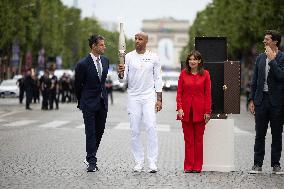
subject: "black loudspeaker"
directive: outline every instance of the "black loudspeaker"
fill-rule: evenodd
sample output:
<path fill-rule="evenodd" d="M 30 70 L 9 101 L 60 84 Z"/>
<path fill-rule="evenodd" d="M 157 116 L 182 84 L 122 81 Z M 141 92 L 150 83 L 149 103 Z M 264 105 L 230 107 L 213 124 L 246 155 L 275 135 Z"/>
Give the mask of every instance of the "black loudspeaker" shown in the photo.
<path fill-rule="evenodd" d="M 205 69 L 209 71 L 211 80 L 211 86 L 212 106 L 212 113 L 215 114 L 220 114 L 224 113 L 224 93 L 223 89 L 224 81 L 224 62 L 205 62 L 204 65 Z"/>
<path fill-rule="evenodd" d="M 195 49 L 201 53 L 203 58 L 204 62 L 222 62 L 227 60 L 227 38 L 225 37 L 195 37 Z"/>

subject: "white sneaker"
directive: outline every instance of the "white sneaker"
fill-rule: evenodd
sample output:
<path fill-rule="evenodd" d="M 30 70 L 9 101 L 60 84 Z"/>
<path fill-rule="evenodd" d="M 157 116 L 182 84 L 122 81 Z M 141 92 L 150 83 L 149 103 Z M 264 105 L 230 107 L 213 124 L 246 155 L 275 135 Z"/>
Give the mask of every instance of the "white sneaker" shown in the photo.
<path fill-rule="evenodd" d="M 134 168 L 133 167 L 134 172 L 140 172 L 138 173 L 142 172 L 143 168 L 144 167 L 140 164 L 136 164 Z"/>
<path fill-rule="evenodd" d="M 156 164 L 153 164 L 153 163 L 149 165 L 149 173 L 156 173 L 158 170 Z"/>

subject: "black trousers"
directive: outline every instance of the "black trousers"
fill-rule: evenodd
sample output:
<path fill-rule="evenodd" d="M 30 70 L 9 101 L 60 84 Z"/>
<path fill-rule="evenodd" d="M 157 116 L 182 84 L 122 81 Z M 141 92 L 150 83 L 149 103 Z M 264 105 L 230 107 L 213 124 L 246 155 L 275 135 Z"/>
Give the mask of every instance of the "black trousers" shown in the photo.
<path fill-rule="evenodd" d="M 255 128 L 256 132 L 254 150 L 254 164 L 257 165 L 262 166 L 265 153 L 265 139 L 268 127 L 268 123 L 270 123 L 272 137 L 271 150 L 271 164 L 272 168 L 275 165 L 280 165 L 280 161 L 282 148 L 282 143 L 283 121 L 283 107 L 279 106 L 276 107 L 271 105 L 268 94 L 264 92 L 263 100 L 260 106 L 255 106 Z"/>
<path fill-rule="evenodd" d="M 45 89 L 45 90 L 42 91 L 42 99 L 43 97 L 42 102 L 42 108 L 40 109 L 47 110 L 48 110 L 48 105 L 49 91 Z"/>
<path fill-rule="evenodd" d="M 24 97 L 25 89 L 20 89 L 19 92 L 19 102 L 22 103 Z"/>
<path fill-rule="evenodd" d="M 60 108 L 59 107 L 59 104 L 58 99 L 56 93 L 56 91 L 54 90 L 50 90 L 49 95 L 49 109 L 52 110 L 53 108 L 54 101 L 56 105 L 56 109 Z"/>
<path fill-rule="evenodd" d="M 83 112 L 84 124 L 85 124 L 86 144 L 86 150 L 87 154 L 86 159 L 89 164 L 95 164 L 97 163 L 97 159 L 96 155 L 101 141 L 102 136 L 104 132 L 106 119 L 107 115 L 107 111 L 104 107 L 104 103 L 102 98 L 99 110 L 92 112 L 85 110 L 81 111 Z"/>
<path fill-rule="evenodd" d="M 31 90 L 26 90 L 26 109 L 29 109 L 30 107 L 30 103 L 32 102 L 32 98 L 33 94 Z"/>

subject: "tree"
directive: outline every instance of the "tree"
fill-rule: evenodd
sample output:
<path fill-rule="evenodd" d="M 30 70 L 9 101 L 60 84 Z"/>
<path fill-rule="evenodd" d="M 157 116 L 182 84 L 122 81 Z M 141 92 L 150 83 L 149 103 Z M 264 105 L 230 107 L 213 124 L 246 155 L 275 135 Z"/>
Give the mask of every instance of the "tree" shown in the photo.
<path fill-rule="evenodd" d="M 234 60 L 239 60 L 249 55 L 253 46 L 257 45 L 258 51 L 263 49 L 262 41 L 265 30 L 270 29 L 278 29 L 283 35 L 284 31 L 284 3 L 282 3 L 278 0 L 264 1 L 266 0 L 237 0 L 233 1 L 227 0 L 213 0 L 213 2 L 206 7 L 206 9 L 198 13 L 195 20 L 189 30 L 190 39 L 188 45 L 184 49 L 182 55 L 184 60 L 185 51 L 193 49 L 194 37 L 199 36 L 223 36 L 227 37 L 229 46 L 228 50 L 229 54 L 229 59 Z"/>
<path fill-rule="evenodd" d="M 11 48 L 14 41 L 18 41 L 20 48 L 21 55 L 20 53 L 21 62 L 25 65 L 25 54 L 30 51 L 33 55 L 34 64 L 33 65 L 36 69 L 37 65 L 38 52 L 43 48 L 45 49 L 46 60 L 51 57 L 53 62 L 56 56 L 60 55 L 63 59 L 63 68 L 74 68 L 75 64 L 90 51 L 87 40 L 90 35 L 95 34 L 102 34 L 106 39 L 106 43 L 107 47 L 106 54 L 109 58 L 111 63 L 117 63 L 118 57 L 118 32 L 111 32 L 103 29 L 95 18 L 87 18 L 81 19 L 81 10 L 71 7 L 71 8 L 64 6 L 60 0 L 0 0 L 0 34 L 1 38 L 0 45 L 0 56 L 7 57 L 6 62 L 7 66 L 9 66 L 9 59 L 11 59 Z M 127 40 L 127 49 L 133 49 L 134 45 L 133 40 Z M 0 61 L 0 68 L 2 73 L 2 64 Z"/>

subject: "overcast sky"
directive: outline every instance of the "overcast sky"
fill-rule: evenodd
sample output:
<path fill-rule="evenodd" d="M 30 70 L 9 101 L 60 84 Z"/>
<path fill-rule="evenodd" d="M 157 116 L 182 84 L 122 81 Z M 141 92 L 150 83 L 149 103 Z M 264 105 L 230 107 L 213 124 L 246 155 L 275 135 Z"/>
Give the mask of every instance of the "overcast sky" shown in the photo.
<path fill-rule="evenodd" d="M 82 10 L 81 16 L 86 17 L 90 17 L 95 16 L 99 20 L 107 21 L 111 21 L 119 23 L 121 19 L 124 23 L 124 30 L 127 37 L 132 38 L 135 34 L 141 30 L 142 24 L 142 19 L 154 19 L 166 17 L 172 17 L 176 19 L 189 20 L 190 24 L 192 23 L 195 18 L 197 12 L 203 10 L 207 4 L 212 2 L 212 0 L 140 0 L 142 1 L 134 0 L 77 0 L 78 7 Z M 61 0 L 65 5 L 69 6 L 73 5 L 74 0 Z"/>

